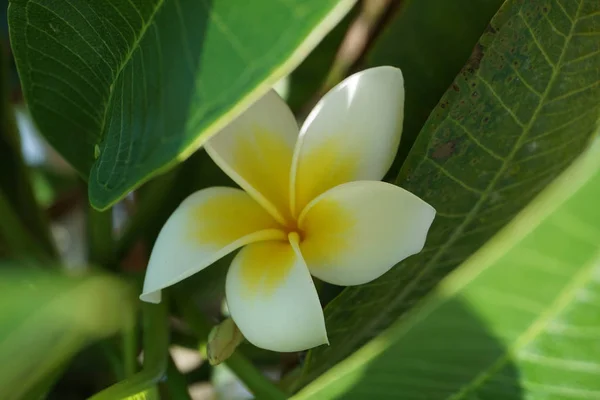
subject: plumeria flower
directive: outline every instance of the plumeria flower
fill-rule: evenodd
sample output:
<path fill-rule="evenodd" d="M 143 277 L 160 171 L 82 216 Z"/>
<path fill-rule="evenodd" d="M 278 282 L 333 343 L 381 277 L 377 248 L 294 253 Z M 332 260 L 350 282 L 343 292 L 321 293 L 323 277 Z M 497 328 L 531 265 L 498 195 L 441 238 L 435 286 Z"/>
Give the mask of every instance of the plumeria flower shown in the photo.
<path fill-rule="evenodd" d="M 400 261 L 422 250 L 436 210 L 416 196 L 397 186 L 380 181 L 388 170 L 395 156 L 401 136 L 404 101 L 403 75 L 399 69 L 385 66 L 369 69 L 350 76 L 325 95 L 312 111 L 300 130 L 290 109 L 274 91 L 270 91 L 205 144 L 206 150 L 215 163 L 242 188 L 214 187 L 201 190 L 189 196 L 174 212 L 160 232 L 150 258 L 141 299 L 148 302 L 160 303 L 162 289 L 172 285 L 207 267 L 230 252 L 242 248 L 233 260 L 226 278 L 226 299 L 231 316 L 247 340 L 258 347 L 281 352 L 299 351 L 328 343 L 323 311 L 311 275 L 331 284 L 346 286 L 364 284 L 379 277 Z"/>

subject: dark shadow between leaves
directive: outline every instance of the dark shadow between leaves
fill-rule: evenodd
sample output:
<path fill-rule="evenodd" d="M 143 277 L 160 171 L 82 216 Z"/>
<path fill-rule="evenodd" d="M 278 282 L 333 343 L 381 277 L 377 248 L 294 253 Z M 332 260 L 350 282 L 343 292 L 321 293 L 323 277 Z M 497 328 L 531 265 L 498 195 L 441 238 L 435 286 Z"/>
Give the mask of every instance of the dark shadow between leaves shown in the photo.
<path fill-rule="evenodd" d="M 393 342 L 390 347 L 369 362 L 355 367 L 348 372 L 340 371 L 319 395 L 318 398 L 355 399 L 421 399 L 425 400 L 448 399 L 521 399 L 523 395 L 518 370 L 512 361 L 505 342 L 490 331 L 485 324 L 465 302 L 453 298 L 422 318 L 417 315 L 396 324 L 380 338 Z"/>

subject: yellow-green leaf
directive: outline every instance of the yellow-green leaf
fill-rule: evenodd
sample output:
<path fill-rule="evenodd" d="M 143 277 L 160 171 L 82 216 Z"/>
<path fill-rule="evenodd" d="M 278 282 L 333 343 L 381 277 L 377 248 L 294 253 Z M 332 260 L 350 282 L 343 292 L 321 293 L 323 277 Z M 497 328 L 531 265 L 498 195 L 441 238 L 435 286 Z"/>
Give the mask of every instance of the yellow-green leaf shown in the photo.
<path fill-rule="evenodd" d="M 3 263 L 0 274 L 0 359 L 0 399 L 17 399 L 65 364 L 74 354 L 92 341 L 113 334 L 131 322 L 133 307 L 133 294 L 124 283 L 114 278 L 100 275 L 94 275 L 77 278 L 71 278 L 54 273 L 48 273 L 28 268 L 24 265 L 7 266 Z"/>

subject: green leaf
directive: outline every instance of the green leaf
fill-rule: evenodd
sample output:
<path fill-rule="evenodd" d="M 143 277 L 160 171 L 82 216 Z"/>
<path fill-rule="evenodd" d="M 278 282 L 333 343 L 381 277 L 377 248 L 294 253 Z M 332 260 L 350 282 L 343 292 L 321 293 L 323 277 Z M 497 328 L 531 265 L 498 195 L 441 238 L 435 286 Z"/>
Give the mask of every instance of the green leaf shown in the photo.
<path fill-rule="evenodd" d="M 522 399 L 526 398 L 593 399 L 600 398 L 598 335 L 600 331 L 600 235 L 600 139 L 586 153 L 505 229 L 447 279 L 439 287 L 423 304 L 378 337 L 300 392 L 294 399 L 363 399 L 370 395 L 402 393 L 402 399 Z"/>
<path fill-rule="evenodd" d="M 164 386 L 169 398 L 175 400 L 192 400 L 189 393 L 188 388 L 188 381 L 185 375 L 179 370 L 174 361 L 172 357 L 170 357 L 168 363 L 166 374 L 167 374 L 167 378 L 163 385 Z"/>
<path fill-rule="evenodd" d="M 405 79 L 405 87 L 406 95 L 403 133 L 398 156 L 389 173 L 390 176 L 395 177 L 427 118 L 469 57 L 478 40 L 488 25 L 490 20 L 504 1 L 500 0 L 405 0 L 395 16 L 388 24 L 367 55 L 366 66 L 391 65 L 401 68 Z"/>
<path fill-rule="evenodd" d="M 110 335 L 121 329 L 131 319 L 132 303 L 129 288 L 114 278 L 101 275 L 94 275 L 77 278 L 71 278 L 29 269 L 22 265 L 8 266 L 3 264 L 0 278 L 0 359 L 5 360 L 0 367 L 0 398 L 7 399 L 19 398 L 30 390 L 43 390 L 35 387 L 43 384 L 48 376 L 53 377 L 57 369 L 62 369 L 71 357 L 91 341 Z"/>
<path fill-rule="evenodd" d="M 492 21 L 470 60 L 427 121 L 400 172 L 397 183 L 433 205 L 438 212 L 422 252 L 403 261 L 388 273 L 369 284 L 348 288 L 326 307 L 326 321 L 331 345 L 319 347 L 308 353 L 303 383 L 309 381 L 350 354 L 408 310 L 443 278 L 505 225 L 585 148 L 595 131 L 600 113 L 600 40 L 600 3 L 595 0 L 560 2 L 549 0 L 535 2 L 513 0 L 506 3 Z"/>
<path fill-rule="evenodd" d="M 215 132 L 262 94 L 279 79 L 292 70 L 351 7 L 353 0 L 297 0 L 250 2 L 233 2 L 229 0 L 93 0 L 81 2 L 59 0 L 49 4 L 33 0 L 12 0 L 9 10 L 11 40 L 25 95 L 34 118 L 45 137 L 84 177 L 89 177 L 89 197 L 94 208 L 105 209 L 145 181 L 186 158 L 197 149 Z"/>
<path fill-rule="evenodd" d="M 155 385 L 150 388 L 141 392 L 124 398 L 126 400 L 160 400 L 160 397 L 158 389 L 156 385 Z"/>

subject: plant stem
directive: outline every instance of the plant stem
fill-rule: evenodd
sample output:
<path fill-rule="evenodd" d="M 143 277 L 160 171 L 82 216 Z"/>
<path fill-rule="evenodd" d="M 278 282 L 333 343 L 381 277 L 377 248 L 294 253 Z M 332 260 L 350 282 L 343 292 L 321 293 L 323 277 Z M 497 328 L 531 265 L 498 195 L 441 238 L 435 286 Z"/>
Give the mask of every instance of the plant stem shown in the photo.
<path fill-rule="evenodd" d="M 185 376 L 179 371 L 172 358 L 170 356 L 167 368 L 167 380 L 164 385 L 170 400 L 192 400 L 188 390 L 188 385 Z"/>
<path fill-rule="evenodd" d="M 104 390 L 90 398 L 89 400 L 110 400 L 126 398 L 153 389 L 160 380 L 164 376 L 167 365 L 169 337 L 169 330 L 166 299 L 159 305 L 144 304 L 142 308 L 144 324 L 143 323 L 144 343 L 144 361 L 142 370 L 130 377 Z"/>
<path fill-rule="evenodd" d="M 89 222 L 88 231 L 90 243 L 90 260 L 98 265 L 109 266 L 114 262 L 114 246 L 112 234 L 112 214 L 111 210 L 101 212 L 96 210 L 89 206 L 88 219 Z"/>
<path fill-rule="evenodd" d="M 130 326 L 125 327 L 122 334 L 123 344 L 122 342 L 123 350 L 123 366 L 125 378 L 128 378 L 135 374 L 137 370 L 137 338 L 135 326 L 135 322 L 133 320 Z"/>
<path fill-rule="evenodd" d="M 254 366 L 251 362 L 247 360 L 241 352 L 238 350 L 224 362 L 254 395 L 258 399 L 287 399 L 287 396 L 272 382 L 259 371 Z M 193 307 L 193 303 L 186 296 L 182 296 L 175 299 L 184 319 L 200 340 L 206 340 L 213 326 Z"/>
<path fill-rule="evenodd" d="M 288 397 L 272 382 L 256 369 L 252 363 L 238 350 L 231 355 L 225 362 L 225 363 L 252 392 L 253 392 L 257 399 L 287 399 Z"/>

